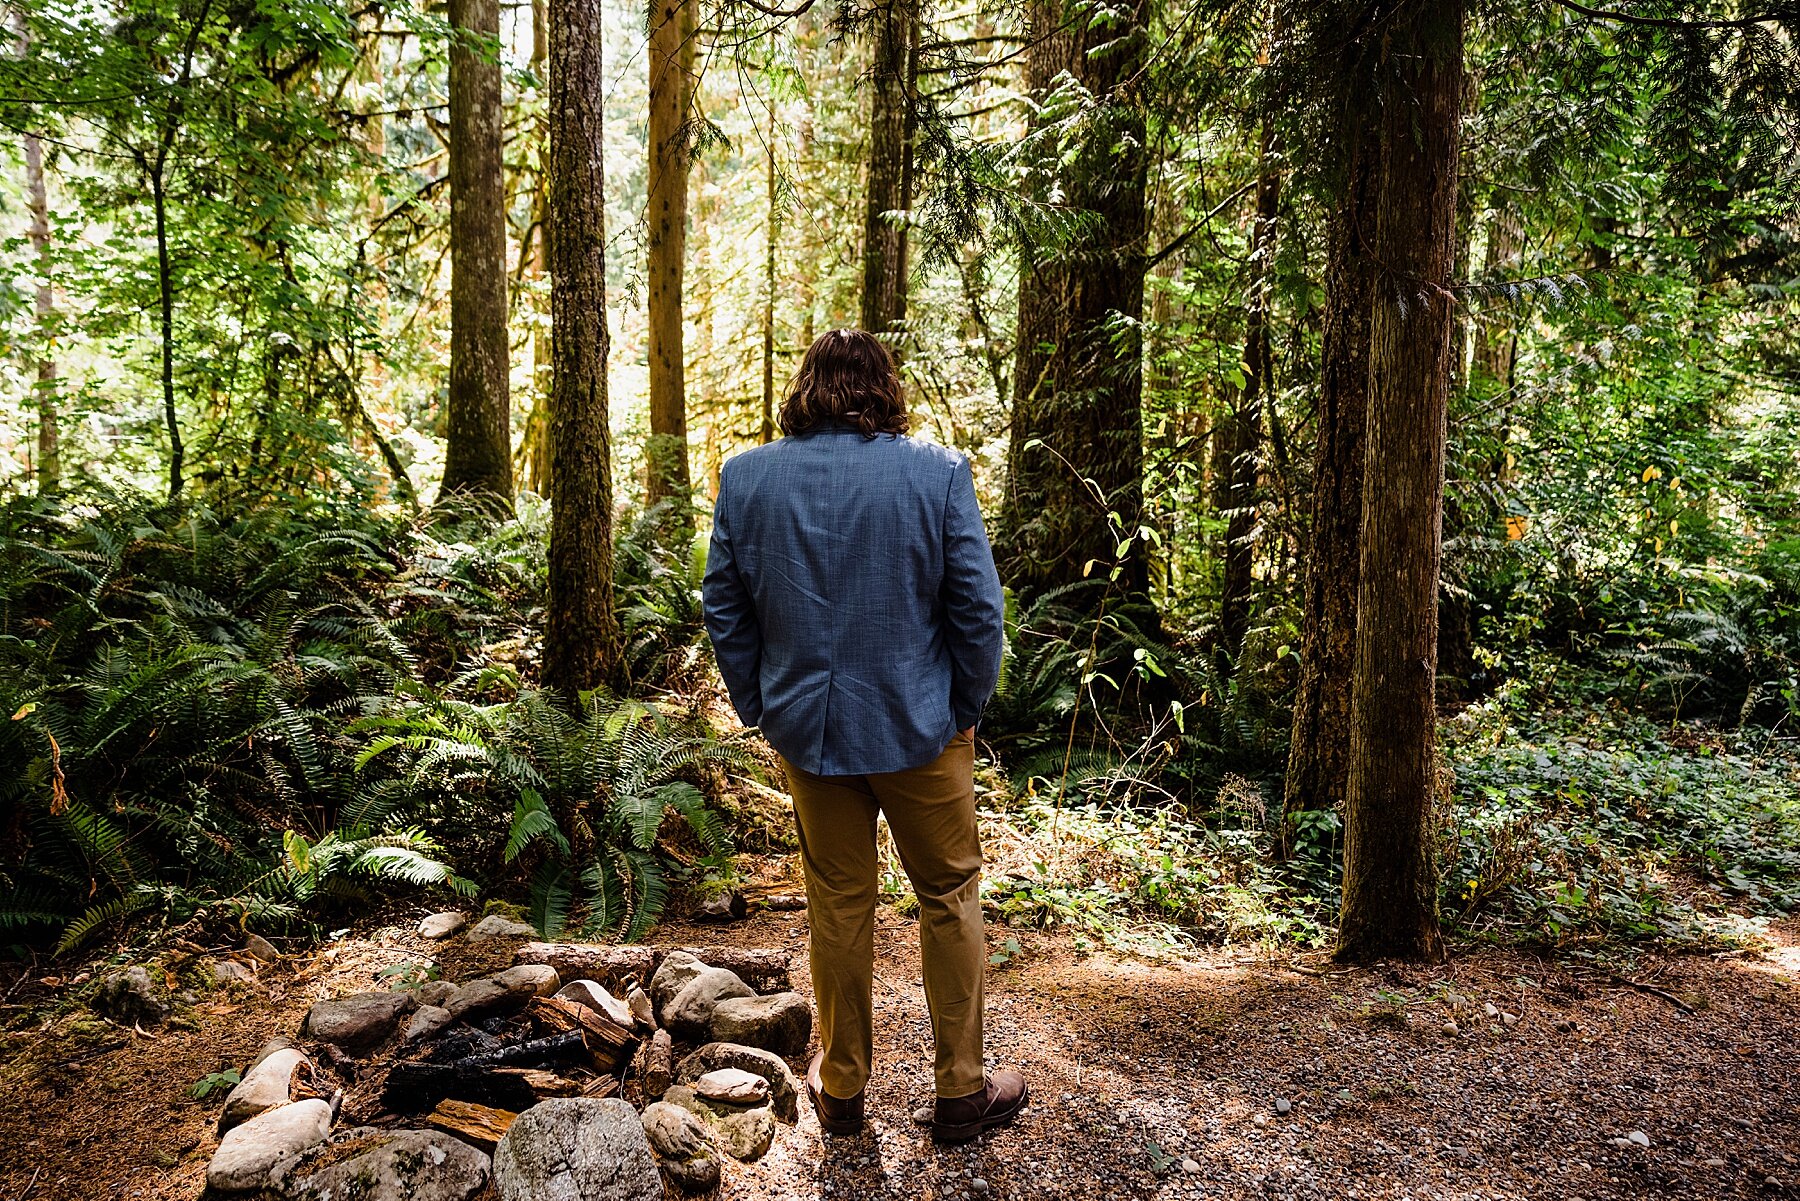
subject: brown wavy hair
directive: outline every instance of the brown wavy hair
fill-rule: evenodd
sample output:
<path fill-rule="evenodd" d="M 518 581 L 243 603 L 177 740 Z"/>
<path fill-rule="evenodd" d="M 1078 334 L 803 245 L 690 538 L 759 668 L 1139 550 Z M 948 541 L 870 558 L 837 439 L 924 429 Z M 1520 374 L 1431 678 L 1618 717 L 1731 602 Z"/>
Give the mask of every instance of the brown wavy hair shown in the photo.
<path fill-rule="evenodd" d="M 820 336 L 809 348 L 780 408 L 778 423 L 783 435 L 796 436 L 836 423 L 845 424 L 871 439 L 881 434 L 904 435 L 910 426 L 896 365 L 886 345 L 861 329 L 838 329 Z"/>

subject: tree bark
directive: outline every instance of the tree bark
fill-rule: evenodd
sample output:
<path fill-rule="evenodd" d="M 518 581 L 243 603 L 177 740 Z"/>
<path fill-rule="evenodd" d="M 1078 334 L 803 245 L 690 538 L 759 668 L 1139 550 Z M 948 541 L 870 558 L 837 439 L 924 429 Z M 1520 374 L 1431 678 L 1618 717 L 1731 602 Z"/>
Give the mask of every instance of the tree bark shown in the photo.
<path fill-rule="evenodd" d="M 439 500 L 466 494 L 494 511 L 511 511 L 513 489 L 511 450 L 503 166 L 502 74 L 496 47 L 499 30 L 499 0 L 450 0 L 449 14 L 454 36 L 449 57 L 449 154 L 451 286 L 451 337 L 446 458 Z"/>
<path fill-rule="evenodd" d="M 1368 355 L 1374 261 L 1370 242 L 1375 230 L 1378 154 L 1377 131 L 1348 130 L 1343 194 L 1329 224 L 1320 393 L 1317 412 L 1310 529 L 1303 602 L 1301 660 L 1284 792 L 1283 853 L 1291 852 L 1295 818 L 1301 812 L 1342 809 L 1349 765 L 1351 680 L 1357 623 L 1365 430 L 1368 406 Z"/>
<path fill-rule="evenodd" d="M 532 402 L 518 456 L 523 484 L 542 498 L 551 495 L 549 420 L 552 354 L 546 313 L 537 308 L 532 314 Z M 547 115 L 538 123 L 538 174 L 534 187 L 531 243 L 520 252 L 528 255 L 525 274 L 534 282 L 533 294 L 538 295 L 547 266 L 548 178 Z M 532 7 L 532 40 L 531 65 L 541 87 L 548 77 L 548 17 L 546 0 L 534 0 Z"/>
<path fill-rule="evenodd" d="M 1234 659 L 1240 651 L 1251 615 L 1254 551 L 1252 540 L 1256 524 L 1255 495 L 1258 483 L 1264 404 L 1273 387 L 1269 314 L 1281 181 L 1278 163 L 1279 149 L 1271 120 L 1265 119 L 1261 139 L 1250 255 L 1250 279 L 1246 308 L 1246 333 L 1241 365 L 1244 383 L 1232 408 L 1215 431 L 1215 505 L 1228 516 L 1222 558 L 1221 627 L 1225 645 Z"/>
<path fill-rule="evenodd" d="M 1470 384 L 1480 386 L 1485 393 L 1504 392 L 1512 388 L 1517 340 L 1516 331 L 1508 313 L 1480 315 L 1475 326 Z M 1499 208 L 1492 211 L 1484 260 L 1484 280 L 1490 283 L 1518 267 L 1523 246 L 1523 233 L 1518 214 L 1510 209 Z"/>
<path fill-rule="evenodd" d="M 1437 908 L 1438 876 L 1433 845 L 1437 774 L 1435 731 L 1436 626 L 1451 335 L 1454 316 L 1453 275 L 1462 84 L 1463 0 L 1416 1 L 1397 14 L 1387 31 L 1383 116 L 1383 174 L 1376 234 L 1378 276 L 1370 322 L 1370 380 L 1357 630 L 1351 701 L 1351 745 L 1346 797 L 1344 891 L 1336 955 L 1351 962 L 1387 957 L 1435 960 L 1443 955 Z"/>
<path fill-rule="evenodd" d="M 763 445 L 772 442 L 775 436 L 774 357 L 774 306 L 776 247 L 779 234 L 779 211 L 777 167 L 774 148 L 775 110 L 773 95 L 767 103 L 770 133 L 766 146 L 766 172 L 767 206 L 764 265 L 762 331 L 762 401 L 759 440 Z"/>
<path fill-rule="evenodd" d="M 618 681 L 619 631 L 613 596 L 612 480 L 608 408 L 604 214 L 602 0 L 555 0 L 550 11 L 550 193 L 549 222 L 553 363 L 551 416 L 552 516 L 548 555 L 549 596 L 542 678 L 571 701 L 582 691 Z"/>
<path fill-rule="evenodd" d="M 1104 578 L 1115 565 L 1118 542 L 1139 530 L 1143 507 L 1142 370 L 1138 326 L 1144 299 L 1146 211 L 1145 121 L 1139 102 L 1120 88 L 1142 65 L 1141 37 L 1085 14 L 1071 17 L 1058 0 L 1038 0 L 1031 9 L 1032 42 L 1026 65 L 1027 89 L 1040 97 L 1065 70 L 1098 98 L 1098 107 L 1055 175 L 1067 208 L 1094 218 L 1074 230 L 1068 243 L 1045 254 L 1022 246 L 1008 487 L 999 514 L 1001 572 L 1024 601 L 1088 577 Z M 1148 598 L 1147 556 L 1135 540 L 1118 566 L 1120 583 L 1128 594 Z M 1050 181 L 1042 173 L 1028 185 L 1047 193 Z M 1141 24 L 1141 5 L 1126 19 Z"/>
<path fill-rule="evenodd" d="M 167 233 L 167 200 L 163 172 L 163 163 L 159 160 L 150 176 L 157 254 L 157 272 L 159 301 L 160 367 L 165 426 L 170 440 L 169 481 L 168 495 L 171 501 L 179 498 L 182 488 L 185 451 L 175 404 L 174 377 L 173 271 Z"/>
<path fill-rule="evenodd" d="M 904 215 L 910 211 L 913 197 L 912 96 L 916 82 L 919 17 L 917 0 L 886 0 L 873 21 L 874 59 L 871 74 L 870 142 L 866 185 L 861 323 L 865 330 L 883 336 L 898 353 L 908 301 L 908 234 Z"/>
<path fill-rule="evenodd" d="M 58 374 L 54 356 L 55 308 L 51 282 L 52 258 L 46 181 L 41 140 L 34 134 L 24 135 L 28 210 L 30 214 L 29 238 L 35 254 L 39 278 L 35 293 L 35 334 L 40 347 L 36 371 L 36 404 L 38 416 L 37 489 L 40 496 L 56 492 L 61 485 L 61 446 L 58 410 Z"/>
<path fill-rule="evenodd" d="M 650 437 L 645 447 L 647 503 L 673 502 L 681 525 L 691 522 L 690 475 L 687 440 L 683 308 L 690 153 L 687 125 L 693 86 L 695 23 L 693 0 L 652 0 L 649 45 L 649 167 L 647 272 Z"/>

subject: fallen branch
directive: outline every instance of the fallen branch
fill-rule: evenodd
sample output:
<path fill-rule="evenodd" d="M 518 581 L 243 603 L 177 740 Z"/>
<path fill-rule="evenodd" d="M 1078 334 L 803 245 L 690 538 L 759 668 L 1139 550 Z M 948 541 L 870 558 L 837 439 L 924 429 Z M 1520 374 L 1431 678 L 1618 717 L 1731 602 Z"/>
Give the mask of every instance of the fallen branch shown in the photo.
<path fill-rule="evenodd" d="M 1615 975 L 1610 980 L 1616 985 L 1642 992 L 1666 1001 L 1682 1011 L 1690 1014 L 1696 1012 L 1696 1007 L 1672 992 L 1649 984 Z"/>

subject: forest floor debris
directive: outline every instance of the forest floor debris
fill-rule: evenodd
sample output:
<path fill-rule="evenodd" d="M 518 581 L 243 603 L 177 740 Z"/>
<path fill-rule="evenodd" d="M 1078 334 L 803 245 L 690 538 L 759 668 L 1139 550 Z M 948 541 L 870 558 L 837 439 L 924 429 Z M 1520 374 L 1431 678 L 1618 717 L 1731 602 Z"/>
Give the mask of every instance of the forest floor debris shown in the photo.
<path fill-rule="evenodd" d="M 988 1043 L 995 1062 L 1026 1070 L 1034 1099 L 1015 1126 L 962 1148 L 937 1148 L 912 1115 L 929 1101 L 931 1053 L 913 923 L 884 908 L 878 926 L 878 1068 L 863 1136 L 822 1138 L 808 1106 L 757 1163 L 725 1162 L 721 1198 L 944 1201 L 1056 1198 L 1700 1198 L 1800 1196 L 1800 922 L 1778 922 L 1768 950 L 1715 956 L 1640 956 L 1629 977 L 1513 950 L 1467 949 L 1445 966 L 1346 970 L 1216 951 L 1165 964 L 1077 952 L 1062 935 L 994 930 L 1022 944 L 990 977 Z M 9 1201 L 199 1198 L 223 1094 L 197 1101 L 192 1086 L 211 1072 L 243 1067 L 268 1040 L 293 1031 L 316 1000 L 389 985 L 398 973 L 433 962 L 457 980 L 508 966 L 517 943 L 431 942 L 415 933 L 420 912 L 400 913 L 260 970 L 253 985 L 226 984 L 172 1025 L 143 1034 L 78 1011 L 22 1022 L 55 1010 L 53 989 L 33 979 L 0 979 L 11 999 L 0 1071 L 0 1193 Z M 795 987 L 806 991 L 804 914 L 762 913 L 734 926 L 662 927 L 657 944 L 712 943 L 792 951 Z"/>

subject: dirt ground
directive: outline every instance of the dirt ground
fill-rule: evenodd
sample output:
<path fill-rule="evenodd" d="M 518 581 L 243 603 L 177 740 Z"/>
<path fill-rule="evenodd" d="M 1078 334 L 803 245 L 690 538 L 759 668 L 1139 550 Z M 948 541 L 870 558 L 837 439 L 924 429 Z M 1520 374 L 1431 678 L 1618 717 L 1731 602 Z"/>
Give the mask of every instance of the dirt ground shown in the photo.
<path fill-rule="evenodd" d="M 808 1109 L 757 1164 L 728 1164 L 721 1197 L 997 1201 L 1001 1199 L 1222 1198 L 1719 1198 L 1800 1196 L 1800 922 L 1785 922 L 1767 954 L 1644 960 L 1634 970 L 1635 989 L 1599 971 L 1496 950 L 1463 953 L 1444 967 L 1341 971 L 1319 962 L 1260 962 L 1225 953 L 1164 965 L 1075 952 L 1062 936 L 1013 931 L 1022 951 L 989 974 L 988 1046 L 995 1062 L 1024 1069 L 1034 1098 L 1019 1122 L 964 1149 L 937 1149 L 909 1115 L 930 1099 L 930 1049 L 913 922 L 884 911 L 878 933 L 878 1063 L 864 1136 L 823 1139 Z M 450 979 L 488 968 L 511 953 L 425 943 L 410 932 L 418 913 L 396 912 L 384 923 L 290 957 L 234 996 L 214 992 L 195 1009 L 196 1028 L 152 1035 L 69 1016 L 10 1033 L 0 1053 L 0 1201 L 199 1198 L 219 1100 L 195 1101 L 188 1091 L 203 1074 L 243 1062 L 271 1035 L 293 1032 L 312 1000 L 382 985 L 382 968 L 437 955 Z M 805 914 L 781 912 L 723 928 L 663 927 L 656 941 L 790 947 L 804 992 Z M 35 977 L 0 977 L 10 1022 L 50 993 Z"/>

